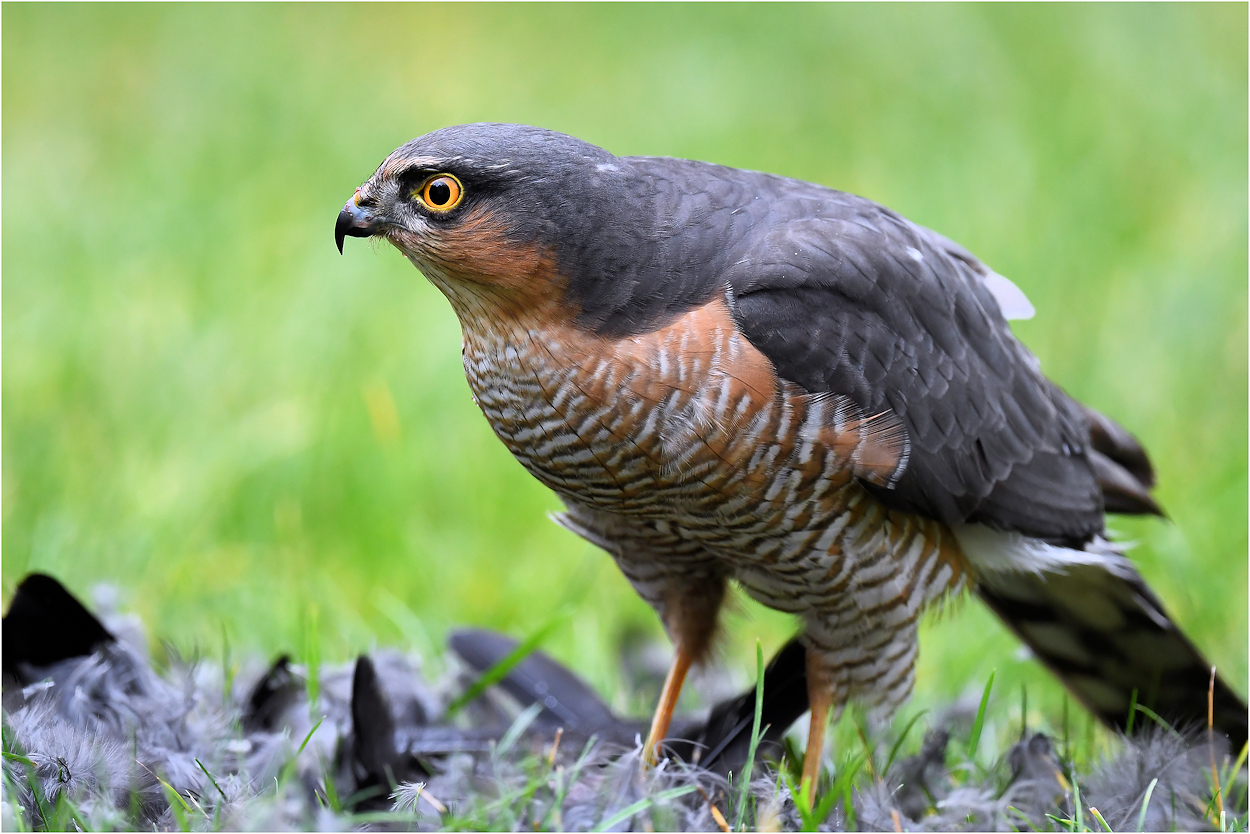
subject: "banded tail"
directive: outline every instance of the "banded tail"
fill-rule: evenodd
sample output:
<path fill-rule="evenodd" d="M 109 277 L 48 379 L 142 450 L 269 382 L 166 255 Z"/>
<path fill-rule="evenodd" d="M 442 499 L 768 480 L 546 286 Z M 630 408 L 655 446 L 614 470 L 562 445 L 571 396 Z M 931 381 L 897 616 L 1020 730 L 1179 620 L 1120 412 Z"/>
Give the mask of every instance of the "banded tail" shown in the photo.
<path fill-rule="evenodd" d="M 1008 535 L 975 531 L 976 547 L 991 569 L 980 572 L 977 593 L 1084 705 L 1110 727 L 1123 730 L 1129 725 L 1129 711 L 1134 700 L 1178 728 L 1204 727 L 1207 723 L 1212 666 L 1181 631 L 1129 560 L 1113 545 L 1097 537 L 1080 551 Z M 1087 406 L 1081 406 L 1091 426 L 1091 458 L 1107 512 L 1164 515 L 1149 493 L 1156 478 L 1144 448 L 1125 429 Z M 1247 704 L 1218 675 L 1214 681 L 1212 725 L 1229 740 L 1234 756 L 1247 741 Z M 1150 720 L 1140 715 L 1131 723 L 1140 727 Z M 1006 551 L 990 553 L 991 546 Z"/>
<path fill-rule="evenodd" d="M 1112 728 L 1128 727 L 1130 705 L 1135 702 L 1150 709 L 1177 728 L 1206 726 L 1211 666 L 1170 618 L 1159 600 L 1127 561 L 1120 557 L 1110 564 L 1073 564 L 1061 572 L 991 574 L 978 588 L 979 595 L 1091 712 Z M 1213 727 L 1228 738 L 1234 755 L 1247 740 L 1247 705 L 1218 675 L 1214 685 Z M 1134 725 L 1150 723 L 1144 715 L 1137 715 Z"/>

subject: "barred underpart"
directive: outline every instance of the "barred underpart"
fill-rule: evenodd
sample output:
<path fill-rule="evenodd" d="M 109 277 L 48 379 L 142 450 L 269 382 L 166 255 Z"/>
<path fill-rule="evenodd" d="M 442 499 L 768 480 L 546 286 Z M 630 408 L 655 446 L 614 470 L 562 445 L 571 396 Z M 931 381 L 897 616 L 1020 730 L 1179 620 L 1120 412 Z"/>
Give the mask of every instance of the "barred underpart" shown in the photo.
<path fill-rule="evenodd" d="M 464 329 L 463 363 L 475 398 L 494 430 L 525 468 L 560 495 L 568 508 L 557 521 L 610 553 L 636 590 L 657 610 L 674 639 L 699 655 L 706 651 L 726 579 L 737 581 L 748 594 L 769 607 L 798 615 L 806 622 L 806 641 L 827 668 L 838 708 L 853 698 L 886 714 L 903 702 L 912 690 L 918 619 L 925 604 L 965 586 L 957 542 L 947 528 L 933 520 L 887 509 L 865 491 L 859 480 L 888 486 L 907 466 L 907 437 L 892 414 L 863 415 L 844 397 L 811 394 L 775 376 L 770 364 L 733 326 L 728 299 L 718 298 L 654 332 L 609 342 L 524 309 L 501 311 L 496 300 L 463 282 L 437 280 L 460 314 Z"/>

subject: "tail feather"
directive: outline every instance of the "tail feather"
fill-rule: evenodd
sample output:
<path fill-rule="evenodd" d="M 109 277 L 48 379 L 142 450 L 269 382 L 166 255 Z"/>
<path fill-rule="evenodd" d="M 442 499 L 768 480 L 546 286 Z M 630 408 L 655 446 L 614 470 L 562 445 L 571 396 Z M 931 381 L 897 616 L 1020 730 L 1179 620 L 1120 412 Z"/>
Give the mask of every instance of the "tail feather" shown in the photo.
<path fill-rule="evenodd" d="M 978 594 L 1091 711 L 1110 727 L 1123 730 L 1128 724 L 1131 703 L 1141 704 L 1176 726 L 1206 726 L 1211 666 L 1168 616 L 1164 607 L 1126 558 L 1109 558 L 1103 563 L 1074 563 L 1061 570 L 1027 573 L 987 572 L 978 586 Z M 1215 681 L 1213 726 L 1229 738 L 1233 750 L 1238 750 L 1247 740 L 1247 705 L 1218 675 Z M 1141 727 L 1142 715 L 1134 723 Z"/>
<path fill-rule="evenodd" d="M 742 771 L 748 757 L 756 707 L 756 688 L 752 686 L 735 698 L 724 701 L 713 707 L 705 724 L 686 732 L 690 741 L 679 741 L 670 747 L 682 758 L 723 774 Z M 809 707 L 806 672 L 806 651 L 802 642 L 796 637 L 780 649 L 768 664 L 764 672 L 763 697 L 760 707 L 762 732 L 756 762 L 766 757 L 781 758 L 781 741 L 787 730 Z"/>

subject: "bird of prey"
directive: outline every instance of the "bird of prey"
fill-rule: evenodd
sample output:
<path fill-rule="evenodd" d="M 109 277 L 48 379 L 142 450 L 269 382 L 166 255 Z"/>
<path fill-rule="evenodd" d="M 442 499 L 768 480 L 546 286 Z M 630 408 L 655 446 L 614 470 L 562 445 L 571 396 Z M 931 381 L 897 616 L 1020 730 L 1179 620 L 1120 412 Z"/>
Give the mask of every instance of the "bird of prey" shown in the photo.
<path fill-rule="evenodd" d="M 495 432 L 522 465 L 564 501 L 560 523 L 610 553 L 638 593 L 658 612 L 676 651 L 646 743 L 649 756 L 665 735 L 687 669 L 707 656 L 729 581 L 766 605 L 802 620 L 811 720 L 803 781 L 816 779 L 828 716 L 854 699 L 881 716 L 890 714 L 912 691 L 919 616 L 927 605 L 968 588 L 979 595 L 1096 716 L 1122 728 L 1134 699 L 1169 720 L 1206 721 L 1210 667 L 1106 532 L 1106 512 L 1158 514 L 1148 455 L 1125 428 L 1070 397 L 1041 374 L 1037 359 L 1013 336 L 1006 320 L 1033 312 L 1021 292 L 962 247 L 866 199 L 794 179 L 674 158 L 620 157 L 573 137 L 525 125 L 477 124 L 444 128 L 406 143 L 389 155 L 339 212 L 334 232 L 340 252 L 345 236 L 385 238 L 445 294 L 463 326 L 463 366 L 477 403 Z M 1215 725 L 1238 746 L 1246 739 L 1247 707 L 1222 680 L 1214 689 Z"/>

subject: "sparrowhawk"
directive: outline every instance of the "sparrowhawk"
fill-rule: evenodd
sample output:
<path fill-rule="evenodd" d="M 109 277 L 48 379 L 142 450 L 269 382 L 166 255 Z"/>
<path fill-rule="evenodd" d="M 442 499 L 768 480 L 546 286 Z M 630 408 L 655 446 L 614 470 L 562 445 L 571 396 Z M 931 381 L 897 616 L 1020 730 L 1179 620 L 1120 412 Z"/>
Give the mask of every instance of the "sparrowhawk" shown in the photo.
<path fill-rule="evenodd" d="M 676 651 L 645 749 L 655 755 L 689 665 L 706 657 L 729 581 L 762 603 L 802 619 L 812 715 L 803 779 L 815 779 L 829 712 L 855 699 L 881 715 L 893 711 L 912 690 L 919 618 L 926 605 L 967 588 L 978 594 L 1097 717 L 1122 728 L 1133 698 L 1169 720 L 1206 720 L 1210 668 L 1105 530 L 1106 512 L 1157 514 L 1152 466 L 1140 444 L 1120 425 L 1070 397 L 1040 373 L 1038 360 L 1013 336 L 1006 318 L 1032 313 L 1024 294 L 957 244 L 867 199 L 783 177 L 674 158 L 620 157 L 570 136 L 522 125 L 476 124 L 442 129 L 406 143 L 387 157 L 338 214 L 335 238 L 381 236 L 397 248 L 448 297 L 463 327 L 463 366 L 479 407 L 514 457 L 565 502 L 560 523 L 607 551 L 662 620 Z M 1221 680 L 1214 690 L 1215 725 L 1238 746 L 1246 739 L 1246 706 Z"/>

